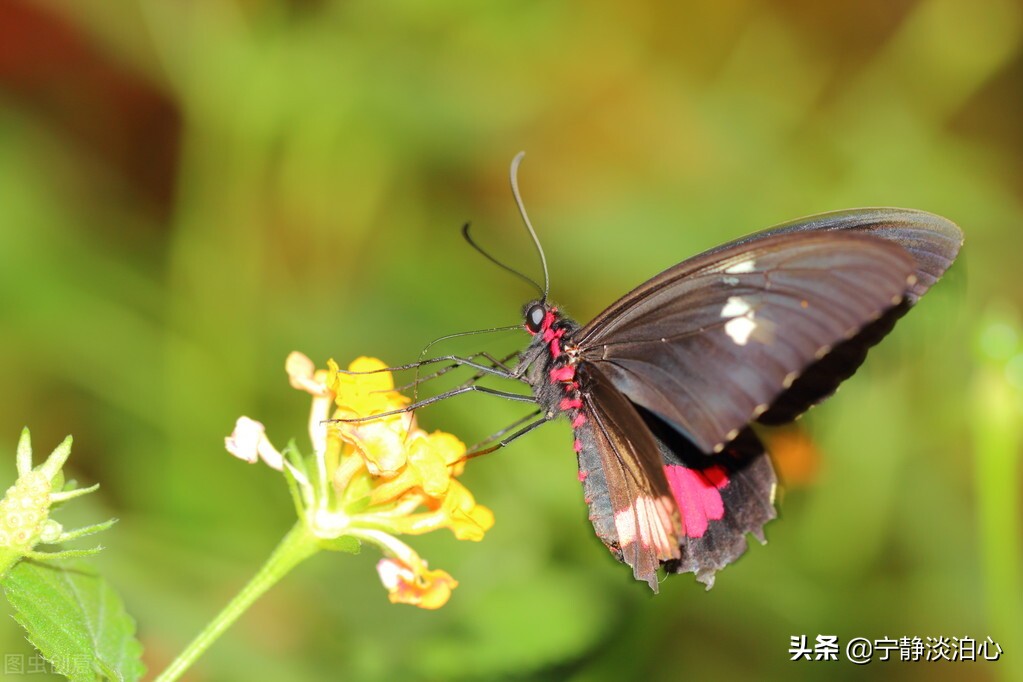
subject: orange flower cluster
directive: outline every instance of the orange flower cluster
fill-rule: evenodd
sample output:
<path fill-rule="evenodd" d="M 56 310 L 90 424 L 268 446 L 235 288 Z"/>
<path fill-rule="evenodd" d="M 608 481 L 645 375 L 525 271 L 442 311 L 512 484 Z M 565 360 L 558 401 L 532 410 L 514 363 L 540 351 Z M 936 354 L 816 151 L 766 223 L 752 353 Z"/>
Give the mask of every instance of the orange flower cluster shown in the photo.
<path fill-rule="evenodd" d="M 315 537 L 332 541 L 344 536 L 379 545 L 385 554 L 377 569 L 392 602 L 408 603 L 425 608 L 437 608 L 445 604 L 457 582 L 444 571 L 434 570 L 396 535 L 424 533 L 448 527 L 457 539 L 479 541 L 495 522 L 491 510 L 477 504 L 469 490 L 456 479 L 464 470 L 465 445 L 451 434 L 440 432 L 429 433 L 419 428 L 411 412 L 396 412 L 409 404 L 409 399 L 394 390 L 393 378 L 380 360 L 359 357 L 344 372 L 331 360 L 326 370 L 317 370 L 311 360 L 299 353 L 292 353 L 285 364 L 292 386 L 314 396 L 308 428 L 315 452 L 309 458 L 292 461 L 271 445 L 260 423 L 242 417 L 227 442 L 228 451 L 250 462 L 260 459 L 277 469 L 287 469 L 301 493 L 296 498 L 300 514 Z"/>

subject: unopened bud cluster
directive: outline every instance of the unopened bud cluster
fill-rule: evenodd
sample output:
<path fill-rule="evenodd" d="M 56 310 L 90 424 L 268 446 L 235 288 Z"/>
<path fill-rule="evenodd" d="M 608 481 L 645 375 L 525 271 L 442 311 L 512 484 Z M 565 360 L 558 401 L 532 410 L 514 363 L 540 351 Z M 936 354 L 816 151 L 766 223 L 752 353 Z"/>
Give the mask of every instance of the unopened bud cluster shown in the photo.
<path fill-rule="evenodd" d="M 97 552 L 100 548 L 68 550 L 44 553 L 34 550 L 37 544 L 57 544 L 73 540 L 105 530 L 113 524 L 112 520 L 68 532 L 56 521 L 50 518 L 51 511 L 59 504 L 94 491 L 98 488 L 98 484 L 87 488 L 65 490 L 65 481 L 62 469 L 70 454 L 72 441 L 69 435 L 42 464 L 33 468 L 31 442 L 28 430 L 24 429 L 17 447 L 17 463 L 18 479 L 7 491 L 0 503 L 0 580 L 23 558 L 46 560 L 86 556 Z"/>
<path fill-rule="evenodd" d="M 30 550 L 46 536 L 61 534 L 59 524 L 47 518 L 50 505 L 51 482 L 41 471 L 32 471 L 20 477 L 14 485 L 7 489 L 5 496 L 0 503 L 0 545 L 17 550 Z"/>

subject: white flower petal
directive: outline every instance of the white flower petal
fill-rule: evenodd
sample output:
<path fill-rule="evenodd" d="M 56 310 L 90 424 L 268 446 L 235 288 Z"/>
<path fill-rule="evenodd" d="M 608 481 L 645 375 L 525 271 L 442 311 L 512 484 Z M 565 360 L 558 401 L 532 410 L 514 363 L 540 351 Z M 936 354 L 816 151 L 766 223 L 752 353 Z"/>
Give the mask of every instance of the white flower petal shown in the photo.
<path fill-rule="evenodd" d="M 255 463 L 259 458 L 259 451 L 260 441 L 265 438 L 265 428 L 263 424 L 255 420 L 242 416 L 236 422 L 234 430 L 230 436 L 225 439 L 225 447 L 229 453 L 249 463 Z"/>

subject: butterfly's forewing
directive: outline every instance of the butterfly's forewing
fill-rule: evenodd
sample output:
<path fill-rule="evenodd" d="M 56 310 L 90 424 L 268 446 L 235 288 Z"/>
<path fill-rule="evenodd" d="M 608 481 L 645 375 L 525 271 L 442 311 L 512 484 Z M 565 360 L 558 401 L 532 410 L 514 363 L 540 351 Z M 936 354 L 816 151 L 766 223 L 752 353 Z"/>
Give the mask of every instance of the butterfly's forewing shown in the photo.
<path fill-rule="evenodd" d="M 789 388 L 785 390 L 772 401 L 768 410 L 757 418 L 758 423 L 770 425 L 784 424 L 793 420 L 813 405 L 834 393 L 840 383 L 851 376 L 865 360 L 868 350 L 876 344 L 891 331 L 898 319 L 908 312 L 910 305 L 908 299 L 884 312 L 880 318 L 868 324 L 853 337 L 837 345 L 821 359 L 814 362 L 801 372 Z"/>
<path fill-rule="evenodd" d="M 580 365 L 580 382 L 585 388 L 582 398 L 586 421 L 575 429 L 580 443 L 579 466 L 591 518 L 597 535 L 619 559 L 631 566 L 637 579 L 646 581 L 656 592 L 657 588 L 656 572 L 662 562 L 680 559 L 679 537 L 681 528 L 677 508 L 667 481 L 654 437 L 634 406 L 596 368 Z"/>
<path fill-rule="evenodd" d="M 750 245 L 757 241 L 776 235 L 796 233 L 842 231 L 866 234 L 894 243 L 905 249 L 914 258 L 916 280 L 907 293 L 907 301 L 911 306 L 941 277 L 955 259 L 963 243 L 963 233 L 953 222 L 931 213 L 910 209 L 884 207 L 856 209 L 824 213 L 791 221 L 747 236 L 704 253 L 702 257 L 714 257 L 718 252 L 740 245 Z"/>
<path fill-rule="evenodd" d="M 953 222 L 936 215 L 911 209 L 891 208 L 867 208 L 828 213 L 796 220 L 741 239 L 732 244 L 747 244 L 771 235 L 805 232 L 847 231 L 871 235 L 899 245 L 913 257 L 916 264 L 915 281 L 908 289 L 903 303 L 889 310 L 878 320 L 869 324 L 853 338 L 839 344 L 823 358 L 806 367 L 790 388 L 779 395 L 758 421 L 765 424 L 782 424 L 790 421 L 814 404 L 833 393 L 841 382 L 853 374 L 866 357 L 867 351 L 887 334 L 898 320 L 944 273 L 955 259 L 963 243 L 962 232 Z M 732 245 L 724 245 L 705 254 L 710 255 Z"/>
<path fill-rule="evenodd" d="M 905 249 L 885 240 L 863 234 L 841 232 L 764 234 L 761 238 L 732 244 L 684 262 L 651 279 L 608 308 L 572 338 L 581 360 L 595 365 L 630 399 L 680 429 L 702 452 L 718 452 L 789 387 L 806 368 L 899 303 L 915 281 L 916 261 Z"/>

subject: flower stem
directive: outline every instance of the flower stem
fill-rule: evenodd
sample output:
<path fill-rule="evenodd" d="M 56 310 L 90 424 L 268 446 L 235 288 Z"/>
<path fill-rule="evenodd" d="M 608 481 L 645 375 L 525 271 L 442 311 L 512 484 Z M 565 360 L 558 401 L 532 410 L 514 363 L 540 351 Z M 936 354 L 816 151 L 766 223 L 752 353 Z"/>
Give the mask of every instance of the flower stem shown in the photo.
<path fill-rule="evenodd" d="M 153 682 L 170 682 L 177 679 L 261 596 L 298 564 L 320 550 L 315 539 L 300 521 L 285 536 L 262 567 L 250 581 L 165 670 L 155 678 Z"/>

